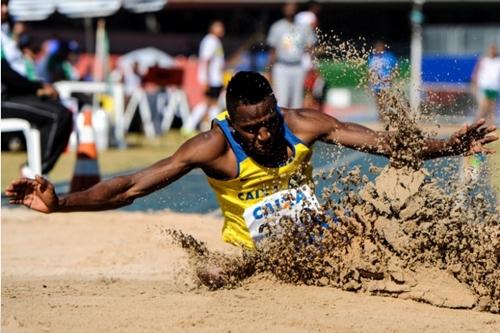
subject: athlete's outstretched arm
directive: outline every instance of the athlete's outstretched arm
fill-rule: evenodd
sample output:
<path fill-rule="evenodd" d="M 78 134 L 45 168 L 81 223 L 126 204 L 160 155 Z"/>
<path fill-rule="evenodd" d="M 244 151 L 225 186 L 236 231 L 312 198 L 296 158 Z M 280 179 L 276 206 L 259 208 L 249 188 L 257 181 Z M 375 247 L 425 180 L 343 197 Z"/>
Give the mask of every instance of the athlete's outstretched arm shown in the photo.
<path fill-rule="evenodd" d="M 389 142 L 396 132 L 388 132 L 374 131 L 364 126 L 353 123 L 342 122 L 330 116 L 315 111 L 303 110 L 294 121 L 298 122 L 301 129 L 305 134 L 309 133 L 310 142 L 317 140 L 323 141 L 329 143 L 336 143 L 354 149 L 374 154 L 378 154 L 390 157 L 392 149 Z M 470 125 L 466 125 L 456 132 L 447 140 L 442 140 L 430 138 L 426 138 L 423 149 L 419 152 L 420 158 L 424 159 L 463 154 L 470 154 L 478 152 L 494 153 L 494 150 L 484 146 L 498 139 L 496 135 L 492 133 L 496 130 L 496 126 L 484 127 L 485 120 L 482 119 Z"/>
<path fill-rule="evenodd" d="M 160 161 L 145 169 L 129 175 L 120 176 L 98 183 L 87 190 L 66 195 L 59 198 L 55 193 L 53 185 L 45 179 L 38 176 L 34 179 L 21 178 L 13 181 L 5 192 L 9 199 L 11 204 L 22 204 L 31 209 L 45 213 L 80 211 L 94 211 L 111 209 L 129 205 L 137 198 L 141 197 L 168 185 L 187 173 L 195 167 L 205 167 L 219 156 L 221 149 L 220 141 L 214 138 L 212 131 L 197 136 L 183 144 L 172 156 Z"/>

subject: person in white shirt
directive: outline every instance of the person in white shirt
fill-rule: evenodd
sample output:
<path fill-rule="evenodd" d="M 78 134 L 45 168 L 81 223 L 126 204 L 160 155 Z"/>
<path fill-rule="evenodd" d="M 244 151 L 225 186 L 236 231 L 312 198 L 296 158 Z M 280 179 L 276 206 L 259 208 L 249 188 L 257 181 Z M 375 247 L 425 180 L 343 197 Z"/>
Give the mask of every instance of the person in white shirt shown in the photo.
<path fill-rule="evenodd" d="M 320 74 L 317 64 L 314 63 L 310 52 L 305 52 L 302 58 L 302 66 L 306 72 L 306 76 L 304 86 L 304 107 L 309 108 L 317 108 L 322 109 L 323 90 L 325 85 L 324 81 Z M 321 5 L 316 1 L 309 1 L 305 4 L 307 9 L 296 14 L 294 20 L 295 24 L 307 26 L 311 29 L 314 35 L 314 41 L 317 42 L 317 29 L 319 25 L 319 21 L 318 17 L 321 11 Z"/>
<path fill-rule="evenodd" d="M 473 72 L 471 84 L 479 99 L 479 111 L 476 119 L 485 118 L 488 125 L 492 125 L 494 122 L 495 111 L 500 92 L 500 59 L 497 48 L 495 44 L 491 44 L 488 48 L 486 55 L 479 59 Z"/>
<path fill-rule="evenodd" d="M 195 106 L 189 118 L 183 126 L 182 132 L 187 135 L 193 134 L 200 123 L 203 130 L 208 129 L 210 122 L 216 115 L 222 111 L 219 101 L 219 97 L 223 89 L 223 76 L 225 63 L 224 52 L 221 40 L 225 33 L 225 28 L 223 22 L 217 20 L 211 23 L 208 34 L 201 40 L 199 51 L 198 80 L 205 92 L 205 100 Z M 208 118 L 207 121 L 203 122 L 204 118 Z"/>
<path fill-rule="evenodd" d="M 8 0 L 1 0 L 1 33 L 0 37 L 1 47 L 1 57 L 7 61 L 11 67 L 13 69 L 22 76 L 26 76 L 26 71 L 25 60 L 22 52 L 19 48 L 16 40 L 12 37 L 11 24 L 13 23 L 10 16 L 8 8 Z"/>
<path fill-rule="evenodd" d="M 309 26 L 296 24 L 294 18 L 298 6 L 294 3 L 286 3 L 283 8 L 283 12 L 284 18 L 276 22 L 271 27 L 267 39 L 267 43 L 271 48 L 269 66 L 272 66 L 272 80 L 273 86 L 279 105 L 284 107 L 299 108 L 303 106 L 305 74 L 306 72 L 302 64 L 303 56 L 312 46 L 314 42 L 314 34 Z"/>

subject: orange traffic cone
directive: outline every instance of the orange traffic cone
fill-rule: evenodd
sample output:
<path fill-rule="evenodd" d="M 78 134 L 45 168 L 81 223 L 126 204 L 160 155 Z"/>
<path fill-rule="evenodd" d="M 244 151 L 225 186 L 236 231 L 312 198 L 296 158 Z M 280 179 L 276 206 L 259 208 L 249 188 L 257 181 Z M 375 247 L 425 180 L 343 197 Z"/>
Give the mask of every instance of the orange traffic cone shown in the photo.
<path fill-rule="evenodd" d="M 97 161 L 97 150 L 96 148 L 94 131 L 92 125 L 92 110 L 88 109 L 88 110 L 83 111 L 84 121 L 83 127 L 78 130 L 78 136 L 77 158 L 73 177 L 71 182 L 70 191 L 71 192 L 81 191 L 89 188 L 100 181 L 99 167 Z"/>

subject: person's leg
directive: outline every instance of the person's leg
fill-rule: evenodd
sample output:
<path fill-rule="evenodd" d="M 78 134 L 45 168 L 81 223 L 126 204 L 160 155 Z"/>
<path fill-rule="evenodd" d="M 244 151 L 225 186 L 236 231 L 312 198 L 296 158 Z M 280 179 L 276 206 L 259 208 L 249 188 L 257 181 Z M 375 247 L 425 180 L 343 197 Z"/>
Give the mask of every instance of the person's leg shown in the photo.
<path fill-rule="evenodd" d="M 498 96 L 496 91 L 487 90 L 483 90 L 480 97 L 479 104 L 479 108 L 477 116 L 477 119 L 485 118 L 487 126 L 494 124 L 494 116 L 496 105 L 496 99 Z"/>
<path fill-rule="evenodd" d="M 486 112 L 484 117 L 486 121 L 486 125 L 489 126 L 494 125 L 495 121 L 495 114 L 496 110 L 497 102 L 499 98 L 499 92 L 496 90 L 489 90 L 487 95 L 486 102 L 487 100 L 486 108 Z"/>
<path fill-rule="evenodd" d="M 196 129 L 196 128 L 203 118 L 207 110 L 207 104 L 205 100 L 196 105 L 194 108 L 185 124 L 183 124 L 182 131 L 187 134 L 193 133 Z"/>
<path fill-rule="evenodd" d="M 19 118 L 27 120 L 40 130 L 41 137 L 42 159 L 42 173 L 47 174 L 52 170 L 60 155 L 66 148 L 73 126 L 73 114 L 58 102 L 50 100 L 42 100 L 35 96 L 23 96 L 10 99 L 2 103 L 2 118 Z"/>
<path fill-rule="evenodd" d="M 220 99 L 223 88 L 222 86 L 217 86 L 219 87 L 212 87 L 208 95 L 209 96 L 208 103 L 208 111 L 207 113 L 209 125 L 211 122 L 222 110 Z"/>
<path fill-rule="evenodd" d="M 211 97 L 207 97 L 207 106 L 206 111 L 203 116 L 203 119 L 201 120 L 200 129 L 202 131 L 206 131 L 210 129 L 212 119 L 219 113 L 220 113 L 220 108 L 218 103 L 218 99 L 214 98 L 210 96 Z"/>
<path fill-rule="evenodd" d="M 212 100 L 208 107 L 208 114 L 207 112 L 208 120 L 211 122 L 222 110 L 219 103 L 217 99 L 213 99 L 215 100 Z"/>
<path fill-rule="evenodd" d="M 288 66 L 283 66 L 283 71 L 282 78 L 284 82 L 284 86 L 285 86 L 283 95 L 284 103 L 283 105 L 287 107 L 293 107 L 293 93 L 295 82 L 294 84 L 295 77 L 292 68 Z"/>
<path fill-rule="evenodd" d="M 489 99 L 488 102 L 487 109 L 485 117 L 486 123 L 484 123 L 488 126 L 494 125 L 494 120 L 496 105 L 496 100 L 494 99 Z"/>
<path fill-rule="evenodd" d="M 279 106 L 288 107 L 287 84 L 288 84 L 286 76 L 287 72 L 285 66 L 281 64 L 275 63 L 272 69 L 272 77 L 273 89 Z"/>
<path fill-rule="evenodd" d="M 313 91 L 316 79 L 317 79 L 317 74 L 315 70 L 313 69 L 309 69 L 311 70 L 306 70 L 305 74 L 304 87 L 304 100 L 303 104 L 304 108 L 315 108 L 316 106 L 315 100 L 314 98 Z"/>
<path fill-rule="evenodd" d="M 290 76 L 290 107 L 293 108 L 303 108 L 304 96 L 305 71 L 302 66 L 290 66 L 289 70 Z"/>

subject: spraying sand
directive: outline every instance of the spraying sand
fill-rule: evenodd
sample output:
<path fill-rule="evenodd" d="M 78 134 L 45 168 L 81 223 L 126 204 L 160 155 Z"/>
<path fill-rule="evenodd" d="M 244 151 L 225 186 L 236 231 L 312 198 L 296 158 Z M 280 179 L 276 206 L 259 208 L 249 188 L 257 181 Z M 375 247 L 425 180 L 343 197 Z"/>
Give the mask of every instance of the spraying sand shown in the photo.
<path fill-rule="evenodd" d="M 382 95 L 382 111 L 386 129 L 392 131 L 387 143 L 391 148 L 388 165 L 373 182 L 368 184 L 357 168 L 350 170 L 332 170 L 329 175 L 333 186 L 324 191 L 324 204 L 319 214 L 306 212 L 299 219 L 272 221 L 269 225 L 275 225 L 268 238 L 255 252 L 244 253 L 243 257 L 233 258 L 208 252 L 201 243 L 180 232 L 170 232 L 174 240 L 187 250 L 200 280 L 212 289 L 237 286 L 240 280 L 257 273 L 269 273 L 287 283 L 338 287 L 343 289 L 415 300 L 442 307 L 475 309 L 500 313 L 500 214 L 485 203 L 481 195 L 471 195 L 474 184 L 464 184 L 451 176 L 446 186 L 448 191 L 441 189 L 422 167 L 425 153 L 425 139 L 430 136 L 418 127 L 418 118 L 412 113 L 402 88 L 395 84 Z M 322 50 L 334 59 L 348 59 L 356 66 L 361 66 L 366 60 L 366 50 L 359 51 L 350 43 L 332 42 L 329 38 Z M 341 191 L 342 199 L 336 202 L 328 196 Z M 362 79 L 360 85 L 366 84 Z"/>

